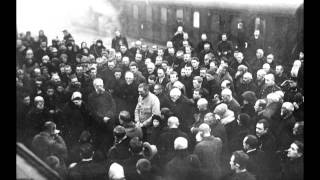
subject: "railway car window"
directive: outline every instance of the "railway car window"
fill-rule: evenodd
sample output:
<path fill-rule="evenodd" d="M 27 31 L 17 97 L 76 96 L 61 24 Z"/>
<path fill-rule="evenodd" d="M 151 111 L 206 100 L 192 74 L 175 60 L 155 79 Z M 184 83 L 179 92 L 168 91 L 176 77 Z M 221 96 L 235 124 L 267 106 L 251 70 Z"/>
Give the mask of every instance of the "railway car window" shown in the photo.
<path fill-rule="evenodd" d="M 167 8 L 162 7 L 161 10 L 161 23 L 163 24 L 167 24 Z"/>
<path fill-rule="evenodd" d="M 266 26 L 266 22 L 265 19 L 264 19 L 260 17 L 256 17 L 254 21 L 254 29 L 256 30 L 260 30 L 260 34 L 263 35 L 265 31 Z"/>
<path fill-rule="evenodd" d="M 200 13 L 197 11 L 196 10 L 193 14 L 193 24 L 194 28 L 199 28 L 200 26 Z"/>
<path fill-rule="evenodd" d="M 139 12 L 138 6 L 134 5 L 133 8 L 133 17 L 136 19 L 138 19 L 138 10 Z"/>
<path fill-rule="evenodd" d="M 177 9 L 176 13 L 176 17 L 179 22 L 179 20 L 182 21 L 183 19 L 183 9 Z"/>
<path fill-rule="evenodd" d="M 148 22 L 152 22 L 152 7 L 150 6 L 146 6 L 146 19 Z"/>

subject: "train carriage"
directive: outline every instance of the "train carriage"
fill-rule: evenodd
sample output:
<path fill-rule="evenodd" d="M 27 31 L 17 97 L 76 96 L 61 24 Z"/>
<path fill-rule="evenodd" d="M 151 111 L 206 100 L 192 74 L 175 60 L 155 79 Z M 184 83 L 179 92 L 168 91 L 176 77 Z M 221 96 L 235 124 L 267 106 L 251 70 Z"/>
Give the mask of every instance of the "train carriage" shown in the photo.
<path fill-rule="evenodd" d="M 121 0 L 119 3 L 123 6 L 120 17 L 122 24 L 123 31 L 129 36 L 140 39 L 141 38 L 153 42 L 165 45 L 166 41 L 172 38 L 177 26 L 181 25 L 184 27 L 184 31 L 188 32 L 190 40 L 196 43 L 200 41 L 201 33 L 207 33 L 209 40 L 216 44 L 220 40 L 220 36 L 224 31 L 228 34 L 231 40 L 235 37 L 238 23 L 243 23 L 247 37 L 252 36 L 255 29 L 259 29 L 266 45 L 266 50 L 275 54 L 279 60 L 286 60 L 292 58 L 292 50 L 297 46 L 297 42 L 301 43 L 301 40 L 297 39 L 303 30 L 303 26 L 299 25 L 301 21 L 301 16 L 296 16 L 296 10 L 304 4 L 300 1 L 284 1 L 284 2 L 272 0 L 250 1 L 222 0 L 173 0 L 169 1 L 165 0 Z"/>

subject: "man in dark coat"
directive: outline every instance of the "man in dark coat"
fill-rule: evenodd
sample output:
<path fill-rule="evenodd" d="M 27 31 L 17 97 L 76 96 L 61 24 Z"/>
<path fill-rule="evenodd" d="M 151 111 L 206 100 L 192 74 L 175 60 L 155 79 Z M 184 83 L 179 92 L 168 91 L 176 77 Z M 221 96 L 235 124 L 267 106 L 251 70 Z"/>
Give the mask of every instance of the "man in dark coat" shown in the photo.
<path fill-rule="evenodd" d="M 35 107 L 31 108 L 29 112 L 26 115 L 25 119 L 26 123 L 26 127 L 23 127 L 29 130 L 27 131 L 26 132 L 25 136 L 26 140 L 26 146 L 30 147 L 31 145 L 32 138 L 39 132 L 41 131 L 43 126 L 45 122 L 50 120 L 48 110 L 44 108 L 44 99 L 40 96 L 36 96 L 34 99 L 34 101 Z"/>
<path fill-rule="evenodd" d="M 256 74 L 254 73 L 258 72 L 256 71 L 262 68 L 262 66 L 266 60 L 264 56 L 264 52 L 263 49 L 257 49 L 256 51 L 256 55 L 251 59 L 247 59 L 249 60 L 248 63 L 250 66 L 249 66 L 251 69 L 252 73 Z"/>
<path fill-rule="evenodd" d="M 80 151 L 81 161 L 71 166 L 68 173 L 68 179 L 73 180 L 84 180 L 88 179 L 97 180 L 105 180 L 107 175 L 105 168 L 106 168 L 104 164 L 96 162 L 93 160 L 93 156 L 94 152 L 93 147 L 90 143 L 86 143 L 82 145 L 81 144 Z"/>
<path fill-rule="evenodd" d="M 194 113 L 194 108 L 192 102 L 189 101 L 185 96 L 181 95 L 181 91 L 177 88 L 173 88 L 170 92 L 170 101 L 169 106 L 168 108 L 177 116 L 180 121 L 180 126 L 181 130 L 188 134 L 190 131 L 191 126 L 195 120 L 193 115 Z"/>
<path fill-rule="evenodd" d="M 174 140 L 178 137 L 183 137 L 188 138 L 187 134 L 181 131 L 179 127 L 179 120 L 177 117 L 171 116 L 168 120 L 168 129 L 163 132 L 160 136 L 157 142 L 158 142 L 156 145 L 158 149 L 159 153 L 159 155 L 161 158 L 160 166 L 161 166 L 167 163 L 174 155 Z"/>
<path fill-rule="evenodd" d="M 164 171 L 164 179 L 167 180 L 187 180 L 191 178 L 192 176 L 191 172 L 192 172 L 193 167 L 192 166 L 192 155 L 191 157 L 187 150 L 188 146 L 188 141 L 186 138 L 182 137 L 177 137 L 174 141 L 174 145 L 175 155 L 172 160 L 169 161 L 166 165 Z"/>
<path fill-rule="evenodd" d="M 68 147 L 72 147 L 78 140 L 78 138 L 83 130 L 89 130 L 92 119 L 90 119 L 89 112 L 86 105 L 82 100 L 82 95 L 81 93 L 76 91 L 72 95 L 71 99 L 72 100 L 67 103 L 62 111 L 62 126 L 61 128 L 63 136 L 66 142 Z"/>
<path fill-rule="evenodd" d="M 225 33 L 224 32 L 221 36 L 221 41 L 218 42 L 217 47 L 217 52 L 219 56 L 223 56 L 228 57 L 230 56 L 233 50 L 233 46 L 231 41 L 227 40 L 227 34 Z"/>
<path fill-rule="evenodd" d="M 94 143 L 96 148 L 103 150 L 108 149 L 112 146 L 113 138 L 112 134 L 114 125 L 115 118 L 116 106 L 114 101 L 110 93 L 104 90 L 104 86 L 102 78 L 96 78 L 93 82 L 94 87 L 95 91 L 91 93 L 88 97 L 88 105 L 90 113 L 93 117 L 92 126 L 92 132 L 95 137 L 95 141 Z"/>
<path fill-rule="evenodd" d="M 287 158 L 284 159 L 282 164 L 281 179 L 286 180 L 303 180 L 304 178 L 304 155 L 303 157 L 304 151 L 304 145 L 302 142 L 298 141 L 294 141 L 291 145 L 289 149 L 288 148 Z"/>
<path fill-rule="evenodd" d="M 272 178 L 273 175 L 275 175 L 275 172 L 278 167 L 278 161 L 276 161 L 276 141 L 275 137 L 271 134 L 270 130 L 270 126 L 269 122 L 265 119 L 262 119 L 258 121 L 256 125 L 256 134 L 258 138 L 259 149 L 265 152 L 266 158 L 267 160 L 265 161 L 266 169 L 266 173 L 268 176 L 268 178 Z"/>
<path fill-rule="evenodd" d="M 122 126 L 119 125 L 115 127 L 113 131 L 114 137 L 114 141 L 115 139 L 113 146 L 108 150 L 107 155 L 108 160 L 113 161 L 119 162 L 126 159 L 130 157 L 129 146 L 130 139 L 126 134 L 125 128 Z"/>
<path fill-rule="evenodd" d="M 249 161 L 247 166 L 247 170 L 253 174 L 256 178 L 258 180 L 262 180 L 266 179 L 266 174 L 265 167 L 266 157 L 264 152 L 258 149 L 258 139 L 256 136 L 252 135 L 247 135 L 243 140 L 243 148 L 245 152 L 249 157 Z"/>
<path fill-rule="evenodd" d="M 211 134 L 211 129 L 208 124 L 202 123 L 199 127 L 200 142 L 196 145 L 194 149 L 194 153 L 198 156 L 200 161 L 202 165 L 202 169 L 204 173 L 208 179 L 216 179 L 220 178 L 221 174 L 221 161 L 222 143 L 221 139 L 213 136 Z"/>
<path fill-rule="evenodd" d="M 50 155 L 54 155 L 58 157 L 60 161 L 65 162 L 67 158 L 67 147 L 62 137 L 58 134 L 60 131 L 56 129 L 56 125 L 53 121 L 48 121 L 44 123 L 43 130 L 33 138 L 32 145 L 32 149 L 35 154 L 40 158 L 44 160 Z"/>
<path fill-rule="evenodd" d="M 249 160 L 249 156 L 244 152 L 240 150 L 233 152 L 233 153 L 230 160 L 230 164 L 231 170 L 235 171 L 234 172 L 231 176 L 226 179 L 230 180 L 256 180 L 256 179 L 252 173 L 247 170 L 247 165 Z"/>
<path fill-rule="evenodd" d="M 167 107 L 168 107 L 168 105 L 169 101 L 170 101 L 168 96 L 162 91 L 164 91 L 164 87 L 160 84 L 156 84 L 154 87 L 154 93 L 158 98 L 160 102 L 160 108 Z"/>
<path fill-rule="evenodd" d="M 245 72 L 240 80 L 235 83 L 235 90 L 237 93 L 237 97 L 240 104 L 242 104 L 243 99 L 241 95 L 246 91 L 251 91 L 255 93 L 257 93 L 257 88 L 253 80 L 252 74 L 249 72 Z"/>
<path fill-rule="evenodd" d="M 268 74 L 264 76 L 265 80 L 265 84 L 262 87 L 262 88 L 259 93 L 259 98 L 266 98 L 268 94 L 269 94 L 276 91 L 281 90 L 281 88 L 275 84 L 275 79 L 273 74 Z"/>
<path fill-rule="evenodd" d="M 111 47 L 117 51 L 118 51 L 120 50 L 120 46 L 123 45 L 125 45 L 128 49 L 128 43 L 126 37 L 121 35 L 120 31 L 118 29 L 115 33 L 116 36 L 112 39 L 112 43 Z"/>

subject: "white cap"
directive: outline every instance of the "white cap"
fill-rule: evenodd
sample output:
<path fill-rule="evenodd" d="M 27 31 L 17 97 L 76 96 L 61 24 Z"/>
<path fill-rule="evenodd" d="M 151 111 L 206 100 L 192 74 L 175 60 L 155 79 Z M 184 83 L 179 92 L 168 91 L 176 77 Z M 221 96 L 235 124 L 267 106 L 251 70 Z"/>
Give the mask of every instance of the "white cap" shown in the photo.
<path fill-rule="evenodd" d="M 76 98 L 80 98 L 81 99 L 82 98 L 82 94 L 80 92 L 76 91 L 74 92 L 73 93 L 71 99 L 72 100 L 74 100 Z"/>

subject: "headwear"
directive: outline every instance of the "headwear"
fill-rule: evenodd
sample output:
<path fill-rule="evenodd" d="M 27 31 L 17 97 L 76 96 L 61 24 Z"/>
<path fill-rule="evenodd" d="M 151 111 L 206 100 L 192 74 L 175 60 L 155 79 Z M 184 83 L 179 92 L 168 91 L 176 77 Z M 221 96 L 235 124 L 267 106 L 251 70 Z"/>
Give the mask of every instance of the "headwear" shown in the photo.
<path fill-rule="evenodd" d="M 250 104 L 254 104 L 255 103 L 257 99 L 256 94 L 252 91 L 246 91 L 241 95 L 243 98 L 243 100 L 245 100 L 249 102 Z"/>
<path fill-rule="evenodd" d="M 188 140 L 186 138 L 182 137 L 177 137 L 174 142 L 174 149 L 176 150 L 180 150 L 187 149 L 188 147 Z"/>
<path fill-rule="evenodd" d="M 109 169 L 109 178 L 112 179 L 116 179 L 125 178 L 124 174 L 124 170 L 122 166 L 120 164 L 116 163 L 112 163 Z"/>
<path fill-rule="evenodd" d="M 82 94 L 80 92 L 76 91 L 74 92 L 73 93 L 71 98 L 72 102 L 74 100 L 81 100 L 82 98 Z"/>
<path fill-rule="evenodd" d="M 151 162 L 147 159 L 139 159 L 136 164 L 136 168 L 141 172 L 143 173 L 144 172 L 149 172 L 151 169 Z"/>
<path fill-rule="evenodd" d="M 144 142 L 143 145 L 143 153 L 144 157 L 150 160 L 153 158 L 158 151 L 157 152 L 157 147 L 154 145 L 152 145 L 148 142 Z"/>

